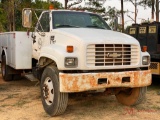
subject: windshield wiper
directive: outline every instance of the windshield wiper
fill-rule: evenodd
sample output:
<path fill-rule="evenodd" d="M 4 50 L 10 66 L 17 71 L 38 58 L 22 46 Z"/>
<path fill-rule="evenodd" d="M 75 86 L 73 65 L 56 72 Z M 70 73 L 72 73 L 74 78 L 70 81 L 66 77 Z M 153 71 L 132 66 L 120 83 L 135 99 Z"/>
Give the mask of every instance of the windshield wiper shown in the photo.
<path fill-rule="evenodd" d="M 59 25 L 55 27 L 58 27 L 56 28 L 63 27 L 73 27 L 76 28 L 74 27 L 79 28 L 79 26 L 66 25 Z"/>
<path fill-rule="evenodd" d="M 93 28 L 104 29 L 106 29 L 101 27 L 100 27 L 96 25 L 89 25 L 85 27 Z"/>

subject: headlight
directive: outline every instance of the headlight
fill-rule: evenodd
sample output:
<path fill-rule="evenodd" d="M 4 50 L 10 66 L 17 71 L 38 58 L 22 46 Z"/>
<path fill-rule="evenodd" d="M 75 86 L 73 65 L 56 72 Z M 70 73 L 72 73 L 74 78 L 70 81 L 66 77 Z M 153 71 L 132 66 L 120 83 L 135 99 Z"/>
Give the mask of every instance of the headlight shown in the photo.
<path fill-rule="evenodd" d="M 150 57 L 148 56 L 143 56 L 142 59 L 142 65 L 149 65 L 150 61 Z"/>
<path fill-rule="evenodd" d="M 77 67 L 78 65 L 78 59 L 73 57 L 66 57 L 65 60 L 65 64 L 64 62 L 65 66 L 66 67 Z"/>

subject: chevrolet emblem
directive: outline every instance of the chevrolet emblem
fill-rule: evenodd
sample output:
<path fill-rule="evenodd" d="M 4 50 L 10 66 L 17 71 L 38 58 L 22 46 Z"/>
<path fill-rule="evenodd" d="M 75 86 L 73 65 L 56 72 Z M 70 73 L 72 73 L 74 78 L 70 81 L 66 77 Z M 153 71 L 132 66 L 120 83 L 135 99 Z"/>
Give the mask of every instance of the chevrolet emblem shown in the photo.
<path fill-rule="evenodd" d="M 114 53 L 109 53 L 108 52 L 107 57 L 117 58 L 122 56 L 122 54 Z"/>

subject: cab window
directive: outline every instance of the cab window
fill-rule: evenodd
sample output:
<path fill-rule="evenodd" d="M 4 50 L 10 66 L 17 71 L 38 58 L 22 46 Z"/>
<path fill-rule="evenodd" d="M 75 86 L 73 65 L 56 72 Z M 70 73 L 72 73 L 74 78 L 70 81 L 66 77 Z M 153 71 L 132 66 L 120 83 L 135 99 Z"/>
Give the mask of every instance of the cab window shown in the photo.
<path fill-rule="evenodd" d="M 44 32 L 49 32 L 50 28 L 49 23 L 49 12 L 44 12 L 41 16 L 37 25 L 37 31 Z"/>

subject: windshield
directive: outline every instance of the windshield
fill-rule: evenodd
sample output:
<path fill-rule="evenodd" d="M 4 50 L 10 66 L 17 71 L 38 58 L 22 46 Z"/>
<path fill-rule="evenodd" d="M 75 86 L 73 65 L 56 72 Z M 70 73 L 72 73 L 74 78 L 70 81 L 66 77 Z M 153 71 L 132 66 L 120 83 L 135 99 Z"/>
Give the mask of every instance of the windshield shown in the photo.
<path fill-rule="evenodd" d="M 83 27 L 84 28 L 89 28 L 104 29 L 108 29 L 110 30 L 109 26 L 107 24 L 99 15 L 90 13 L 71 11 L 54 11 L 52 12 L 53 22 L 53 27 L 54 29 L 59 28 L 70 28 L 74 27 L 79 28 Z"/>

